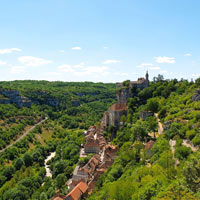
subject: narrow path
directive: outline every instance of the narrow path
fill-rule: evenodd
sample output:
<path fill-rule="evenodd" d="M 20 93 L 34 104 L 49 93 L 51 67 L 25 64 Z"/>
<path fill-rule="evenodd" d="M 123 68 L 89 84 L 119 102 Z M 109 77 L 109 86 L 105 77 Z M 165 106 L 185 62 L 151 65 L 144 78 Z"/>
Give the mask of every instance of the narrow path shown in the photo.
<path fill-rule="evenodd" d="M 176 140 L 174 140 L 170 139 L 169 144 L 172 152 L 173 158 L 173 159 L 175 162 L 175 169 L 177 167 L 180 162 L 179 160 L 175 158 L 174 153 L 175 155 L 175 150 Z"/>
<path fill-rule="evenodd" d="M 185 139 L 184 141 L 183 139 L 182 145 L 187 147 L 192 148 L 190 149 L 194 152 L 198 151 L 199 148 L 194 146 L 190 140 Z"/>
<path fill-rule="evenodd" d="M 52 174 L 50 169 L 49 166 L 48 164 L 47 166 L 47 162 L 53 158 L 55 157 L 56 153 L 57 152 L 52 152 L 45 160 L 44 164 L 45 164 L 46 173 L 46 177 L 51 177 L 52 179 Z"/>
<path fill-rule="evenodd" d="M 159 117 L 158 119 L 158 113 L 155 113 L 154 115 L 156 118 L 158 122 L 158 133 L 161 134 L 162 134 L 164 129 L 163 128 L 162 122 L 161 124 Z"/>
<path fill-rule="evenodd" d="M 33 126 L 22 135 L 15 141 L 4 148 L 5 149 L 0 150 L 0 153 L 4 152 L 5 150 L 11 147 L 25 137 L 29 132 L 33 130 L 36 126 L 41 124 L 48 119 L 47 116 L 46 118 Z"/>
<path fill-rule="evenodd" d="M 169 144 L 173 155 L 173 159 L 174 157 L 175 150 L 176 140 L 171 140 L 170 138 Z"/>

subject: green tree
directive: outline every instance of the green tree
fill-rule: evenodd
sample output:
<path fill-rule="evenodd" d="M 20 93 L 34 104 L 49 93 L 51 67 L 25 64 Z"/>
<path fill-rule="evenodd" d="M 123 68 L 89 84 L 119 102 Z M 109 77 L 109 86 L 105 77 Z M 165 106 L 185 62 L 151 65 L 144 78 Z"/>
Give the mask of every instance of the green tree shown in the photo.
<path fill-rule="evenodd" d="M 134 124 L 132 125 L 131 132 L 132 133 L 131 137 L 132 141 L 138 140 L 139 141 L 144 141 L 145 139 L 148 135 L 147 126 L 146 128 L 145 123 L 139 120 Z"/>
<path fill-rule="evenodd" d="M 200 182 L 200 161 L 198 157 L 194 157 L 189 161 L 187 162 L 183 169 L 183 173 L 186 184 L 188 187 L 189 188 L 194 192 L 196 192 L 194 193 L 200 192 L 200 186 L 199 188 Z"/>
<path fill-rule="evenodd" d="M 40 196 L 40 200 L 48 200 L 47 196 L 45 192 L 42 192 Z"/>
<path fill-rule="evenodd" d="M 3 175 L 8 179 L 6 180 L 10 180 L 12 177 L 15 171 L 14 167 L 13 166 L 9 166 L 5 168 L 3 172 Z"/>
<path fill-rule="evenodd" d="M 31 153 L 28 152 L 24 154 L 24 159 L 23 157 L 24 162 L 27 167 L 32 165 L 32 157 Z"/>
<path fill-rule="evenodd" d="M 55 177 L 59 174 L 64 173 L 65 169 L 67 166 L 67 162 L 62 160 L 57 162 L 56 162 L 53 169 L 53 176 Z"/>
<path fill-rule="evenodd" d="M 182 146 L 178 146 L 175 150 L 175 155 L 178 159 L 182 160 L 187 158 L 189 155 L 190 153 L 191 155 L 192 151 L 189 147 Z"/>
<path fill-rule="evenodd" d="M 148 111 L 151 111 L 155 113 L 158 112 L 159 104 L 158 100 L 155 98 L 151 98 L 153 99 L 150 99 L 147 101 L 146 108 Z"/>
<path fill-rule="evenodd" d="M 18 170 L 24 165 L 24 162 L 22 158 L 18 158 L 18 160 L 17 158 L 14 164 L 14 165 L 17 171 Z"/>
<path fill-rule="evenodd" d="M 153 132 L 154 134 L 154 138 L 155 136 L 155 132 L 156 132 L 158 127 L 158 123 L 156 118 L 152 116 L 151 116 L 147 118 L 146 121 L 149 131 L 149 132 Z"/>
<path fill-rule="evenodd" d="M 65 185 L 66 180 L 66 176 L 63 174 L 59 174 L 58 176 L 57 174 L 56 181 L 56 187 L 59 189 L 63 188 Z"/>

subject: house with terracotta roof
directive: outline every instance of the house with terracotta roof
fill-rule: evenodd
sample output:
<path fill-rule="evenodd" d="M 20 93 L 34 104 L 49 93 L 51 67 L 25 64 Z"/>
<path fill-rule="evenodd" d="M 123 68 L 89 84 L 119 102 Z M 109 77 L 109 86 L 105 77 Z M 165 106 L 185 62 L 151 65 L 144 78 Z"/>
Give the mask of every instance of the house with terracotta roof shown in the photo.
<path fill-rule="evenodd" d="M 86 194 L 88 193 L 86 193 L 88 189 L 88 185 L 86 183 L 82 182 L 80 182 L 64 199 L 65 200 L 80 200 L 83 195 Z"/>
<path fill-rule="evenodd" d="M 51 199 L 54 200 L 64 200 L 65 198 L 65 196 L 63 195 L 56 195 Z"/>
<path fill-rule="evenodd" d="M 86 154 L 93 153 L 99 153 L 100 152 L 100 148 L 98 140 L 93 139 L 95 138 L 92 138 L 88 139 L 84 147 L 84 150 Z"/>
<path fill-rule="evenodd" d="M 155 142 L 156 141 L 151 140 L 150 141 L 146 143 L 145 148 L 147 152 L 151 157 L 152 155 L 152 151 L 151 150 Z"/>
<path fill-rule="evenodd" d="M 70 190 L 72 190 L 78 183 L 83 182 L 87 183 L 87 182 L 89 178 L 89 173 L 87 169 L 85 168 L 81 168 L 79 167 L 81 166 L 77 165 L 74 170 L 73 173 L 73 175 L 71 181 L 68 185 Z"/>

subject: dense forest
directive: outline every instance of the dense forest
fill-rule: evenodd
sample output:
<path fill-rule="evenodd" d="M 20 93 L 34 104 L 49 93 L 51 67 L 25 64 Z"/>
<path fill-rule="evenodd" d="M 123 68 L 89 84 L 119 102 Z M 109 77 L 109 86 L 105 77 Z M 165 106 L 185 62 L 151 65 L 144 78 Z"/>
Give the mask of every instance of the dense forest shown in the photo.
<path fill-rule="evenodd" d="M 112 143 L 121 148 L 113 165 L 108 169 L 106 173 L 99 178 L 95 190 L 89 199 L 94 200 L 106 199 L 113 200 L 168 200 L 195 200 L 200 199 L 200 154 L 199 150 L 200 140 L 200 106 L 199 95 L 200 79 L 197 79 L 196 82 L 184 80 L 164 80 L 163 76 L 160 75 L 154 78 L 149 87 L 141 91 L 137 91 L 135 96 L 129 99 L 129 104 L 128 116 L 123 118 L 124 125 L 117 131 L 116 136 L 113 140 Z M 148 117 L 143 122 L 140 118 L 141 111 L 150 111 L 156 115 Z M 158 119 L 163 125 L 164 129 L 160 135 L 158 132 Z M 112 133 L 105 132 L 106 137 L 110 137 Z M 150 149 L 146 144 L 154 143 Z"/>
<path fill-rule="evenodd" d="M 116 101 L 115 88 L 114 84 L 93 83 L 89 82 L 77 83 L 51 82 L 45 81 L 13 81 L 11 82 L 0 82 L 0 100 L 9 99 L 3 92 L 12 93 L 11 98 L 15 95 L 16 91 L 19 93 L 16 99 L 20 99 L 19 96 L 28 98 L 32 105 L 28 107 L 25 106 L 19 107 L 18 104 L 12 103 L 0 104 L 0 152 L 0 181 L 0 199 L 5 200 L 24 200 L 30 199 L 40 200 L 50 199 L 58 190 L 65 195 L 68 191 L 67 187 L 63 187 L 65 183 L 71 174 L 76 164 L 79 160 L 80 147 L 84 142 L 83 131 L 100 120 L 104 112 L 112 103 Z M 45 159 L 49 156 L 51 152 L 56 152 L 56 156 L 47 163 L 52 171 L 52 177 L 46 177 L 45 163 Z M 12 143 L 34 125 L 37 126 L 15 144 Z M 9 144 L 13 144 L 9 149 L 4 150 Z M 37 125 L 41 120 L 45 120 L 42 124 Z"/>

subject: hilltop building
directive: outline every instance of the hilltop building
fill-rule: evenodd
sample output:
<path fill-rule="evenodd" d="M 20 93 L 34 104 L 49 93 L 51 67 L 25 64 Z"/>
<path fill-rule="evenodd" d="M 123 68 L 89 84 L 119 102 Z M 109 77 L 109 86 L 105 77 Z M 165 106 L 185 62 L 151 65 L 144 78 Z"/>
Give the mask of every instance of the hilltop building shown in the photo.
<path fill-rule="evenodd" d="M 104 114 L 104 115 L 101 121 L 101 126 L 103 129 L 107 129 L 108 127 L 112 125 L 113 126 L 117 129 L 119 129 L 121 124 L 120 120 L 123 115 L 127 116 L 128 106 L 127 107 L 128 100 L 129 98 L 134 96 L 133 90 L 138 88 L 141 90 L 149 86 L 149 75 L 147 70 L 145 77 L 146 78 L 138 78 L 138 80 L 136 81 L 127 81 L 120 83 L 116 83 L 116 87 L 117 103 L 112 105 Z"/>
<path fill-rule="evenodd" d="M 124 103 L 116 103 L 118 104 L 113 104 L 109 109 L 107 112 L 105 112 L 103 117 L 101 121 L 101 124 L 104 129 L 108 128 L 111 124 L 112 125 L 117 128 L 121 127 L 120 126 L 120 122 L 121 116 L 125 115 L 126 117 L 128 109 L 128 108 L 126 104 Z"/>
<path fill-rule="evenodd" d="M 149 75 L 147 70 L 145 77 L 140 78 L 139 77 L 137 81 L 130 81 L 129 83 L 129 87 L 132 88 L 138 88 L 143 89 L 149 86 Z M 120 88 L 124 87 L 123 82 L 121 83 L 116 83 L 116 87 L 119 88 Z"/>

